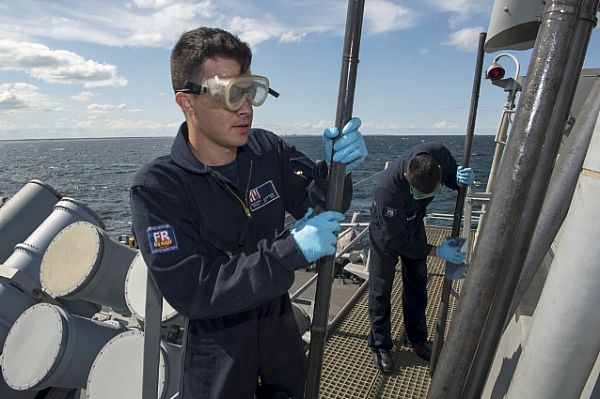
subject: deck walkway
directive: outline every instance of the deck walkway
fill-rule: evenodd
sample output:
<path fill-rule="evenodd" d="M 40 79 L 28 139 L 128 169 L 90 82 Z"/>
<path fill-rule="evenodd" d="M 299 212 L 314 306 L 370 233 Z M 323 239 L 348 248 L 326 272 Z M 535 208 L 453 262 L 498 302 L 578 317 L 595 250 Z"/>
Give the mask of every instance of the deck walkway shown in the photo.
<path fill-rule="evenodd" d="M 367 309 L 368 291 L 366 284 L 362 286 L 354 304 L 341 315 L 331 327 L 325 348 L 320 391 L 320 398 L 345 399 L 361 399 L 426 398 L 430 382 L 427 363 L 415 355 L 410 347 L 402 339 L 404 328 L 401 307 L 402 285 L 401 274 L 397 272 L 392 295 L 392 337 L 394 341 L 394 355 L 396 370 L 392 375 L 383 375 L 373 364 L 371 352 L 368 346 L 367 339 L 370 328 Z M 443 261 L 436 257 L 428 257 L 429 280 L 428 285 L 428 305 L 426 311 L 426 317 L 429 330 L 429 339 L 432 340 L 443 283 Z M 450 236 L 450 228 L 427 227 L 428 243 L 441 244 L 446 236 Z M 449 325 L 456 303 L 456 295 L 450 300 Z M 454 282 L 453 293 L 457 293 L 460 283 Z"/>

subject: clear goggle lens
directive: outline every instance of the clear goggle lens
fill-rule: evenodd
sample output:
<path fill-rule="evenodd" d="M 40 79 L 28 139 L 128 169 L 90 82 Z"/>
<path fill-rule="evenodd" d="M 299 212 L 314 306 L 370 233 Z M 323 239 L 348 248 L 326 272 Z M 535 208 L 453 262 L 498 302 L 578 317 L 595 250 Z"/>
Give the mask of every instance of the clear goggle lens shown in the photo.
<path fill-rule="evenodd" d="M 185 89 L 176 90 L 176 92 L 187 92 L 195 94 L 208 94 L 215 102 L 219 102 L 231 111 L 235 111 L 239 109 L 248 98 L 253 106 L 259 106 L 263 104 L 270 92 L 275 93 L 269 87 L 269 81 L 265 76 L 251 75 L 231 78 L 222 78 L 215 76 L 209 79 L 205 80 L 201 86 L 192 82 L 186 81 Z"/>

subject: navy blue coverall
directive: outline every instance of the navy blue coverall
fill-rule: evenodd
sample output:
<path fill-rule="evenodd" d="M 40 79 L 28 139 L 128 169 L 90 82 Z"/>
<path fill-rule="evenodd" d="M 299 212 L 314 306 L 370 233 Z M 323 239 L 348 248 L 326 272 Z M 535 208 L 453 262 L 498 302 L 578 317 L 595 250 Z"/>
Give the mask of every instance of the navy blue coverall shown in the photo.
<path fill-rule="evenodd" d="M 257 377 L 262 381 L 257 395 L 267 397 L 273 392 L 281 391 L 293 398 L 302 398 L 306 374 L 306 361 L 303 344 L 292 310 L 288 292 L 294 280 L 294 270 L 308 264 L 289 232 L 283 230 L 286 210 L 299 220 L 310 206 L 325 206 L 327 164 L 323 161 L 316 164 L 273 133 L 252 128 L 247 145 L 238 148 L 237 163 L 239 188 L 224 176 L 199 162 L 188 146 L 187 126 L 184 122 L 176 136 L 170 155 L 163 156 L 144 166 L 137 174 L 130 192 L 134 231 L 143 257 L 159 289 L 169 303 L 187 319 L 180 397 L 184 399 L 211 398 L 252 398 L 257 388 Z M 345 180 L 344 210 L 349 209 L 352 193 L 351 179 L 349 174 Z"/>
<path fill-rule="evenodd" d="M 423 219 L 426 214 L 426 207 L 434 197 L 418 200 L 414 199 L 404 175 L 412 158 L 417 155 L 425 153 L 431 155 L 441 167 L 443 185 L 454 190 L 459 189 L 456 179 L 457 164 L 448 150 L 439 143 L 427 143 L 412 147 L 383 172 L 374 189 L 371 210 L 369 278 L 369 301 L 368 305 L 371 328 L 368 345 L 374 350 L 392 350 L 391 325 L 391 307 L 390 300 L 396 265 L 400 256 L 402 267 L 403 295 L 403 314 L 406 334 L 412 344 L 426 341 L 428 335 L 425 314 L 427 302 L 427 268 L 426 259 L 432 248 L 427 242 Z"/>

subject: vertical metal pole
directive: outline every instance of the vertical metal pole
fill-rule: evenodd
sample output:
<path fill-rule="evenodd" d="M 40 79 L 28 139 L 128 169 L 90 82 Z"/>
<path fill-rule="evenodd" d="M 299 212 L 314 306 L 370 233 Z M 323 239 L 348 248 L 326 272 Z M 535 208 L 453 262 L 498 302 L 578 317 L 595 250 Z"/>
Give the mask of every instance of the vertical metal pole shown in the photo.
<path fill-rule="evenodd" d="M 550 120 L 569 54 L 570 39 L 574 30 L 582 0 L 552 0 L 547 3 L 513 127 L 511 138 L 506 148 L 486 219 L 481 232 L 454 316 L 454 321 L 448 333 L 448 344 L 440 357 L 438 367 L 429 390 L 428 397 L 453 399 L 460 397 L 493 297 L 504 260 L 508 258 L 512 250 L 512 241 L 522 214 Z"/>
<path fill-rule="evenodd" d="M 596 82 L 588 96 L 588 100 L 593 102 L 584 106 L 576 123 L 582 127 L 574 129 L 569 138 L 569 142 L 573 145 L 566 147 L 565 151 L 558 160 L 552 176 L 548 190 L 550 194 L 546 196 L 534 234 L 522 267 L 521 277 L 515 292 L 509 315 L 514 313 L 534 277 L 558 230 L 567 212 L 571 197 L 574 191 L 577 178 L 577 172 L 581 167 L 590 140 L 594 122 L 590 120 L 590 116 L 583 113 L 585 109 L 590 110 L 598 106 L 598 83 Z M 591 36 L 591 32 L 597 23 L 594 7 L 598 7 L 598 0 L 584 3 L 580 17 L 581 21 L 575 33 L 574 44 L 582 54 L 572 54 L 570 57 L 578 61 L 580 55 L 582 64 L 584 57 Z M 584 118 L 587 121 L 579 121 Z M 588 127 L 591 122 L 592 128 Z"/>
<path fill-rule="evenodd" d="M 463 397 L 475 399 L 480 397 L 484 385 L 507 319 L 511 316 L 508 312 L 529 246 L 542 206 L 554 164 L 576 89 L 593 25 L 589 19 L 584 18 L 579 21 L 572 37 L 567 63 L 541 153 L 539 162 L 536 168 L 523 213 L 513 240 L 512 249 L 507 259 L 498 283 L 493 301 L 467 380 Z M 583 10 L 587 17 L 595 15 L 589 11 L 597 9 L 598 0 L 584 0 Z"/>
<path fill-rule="evenodd" d="M 486 32 L 481 32 L 479 38 L 478 52 L 473 83 L 468 125 L 465 140 L 465 146 L 462 165 L 465 167 L 469 166 L 477 112 L 484 56 L 484 45 L 486 36 Z M 449 306 L 450 295 L 452 290 L 452 280 L 445 278 L 444 279 L 438 317 L 436 325 L 434 342 L 430 366 L 430 374 L 434 373 L 444 342 Z M 461 184 L 459 189 L 455 207 L 452 231 L 451 236 L 455 238 L 459 236 L 467 187 Z M 450 263 L 446 262 L 446 267 Z"/>
<path fill-rule="evenodd" d="M 142 399 L 157 399 L 158 393 L 158 388 L 160 353 L 161 327 L 162 315 L 162 296 L 155 284 L 150 272 L 148 270 L 147 280 L 144 331 L 143 375 L 142 376 Z"/>
<path fill-rule="evenodd" d="M 315 297 L 315 304 L 311 329 L 306 391 L 305 399 L 317 399 L 319 394 L 321 372 L 327 329 L 329 309 L 334 270 L 335 256 L 328 256 L 320 259 L 317 263 L 318 276 Z M 364 7 L 364 0 L 349 0 L 348 4 L 343 53 L 336 117 L 336 126 L 340 133 L 352 115 L 357 68 Z M 342 206 L 345 174 L 345 165 L 331 160 L 329 173 L 328 197 L 325 205 L 328 210 L 340 211 Z"/>

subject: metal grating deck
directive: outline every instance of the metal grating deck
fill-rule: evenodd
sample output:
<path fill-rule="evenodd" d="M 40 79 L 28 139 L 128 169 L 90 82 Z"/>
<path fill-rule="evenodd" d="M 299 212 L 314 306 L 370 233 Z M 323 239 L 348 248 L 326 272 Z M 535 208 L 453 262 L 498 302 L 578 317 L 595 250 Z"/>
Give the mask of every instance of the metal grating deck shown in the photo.
<path fill-rule="evenodd" d="M 392 295 L 392 337 L 394 341 L 394 357 L 397 371 L 392 375 L 383 375 L 377 370 L 372 361 L 372 355 L 367 341 L 370 329 L 367 306 L 368 292 L 366 284 L 363 285 L 354 305 L 347 310 L 330 329 L 325 349 L 322 371 L 320 391 L 320 398 L 350 399 L 403 398 L 426 398 L 430 382 L 427 363 L 415 355 L 410 347 L 404 343 L 402 338 L 404 329 L 401 306 L 402 286 L 401 273 L 397 272 Z M 443 260 L 436 257 L 428 257 L 428 305 L 426 311 L 426 316 L 430 339 L 432 341 L 443 283 Z M 451 233 L 450 228 L 427 227 L 428 243 L 439 244 Z M 448 324 L 449 326 L 456 303 L 456 295 L 450 301 Z M 453 293 L 459 290 L 459 281 L 453 284 Z"/>

